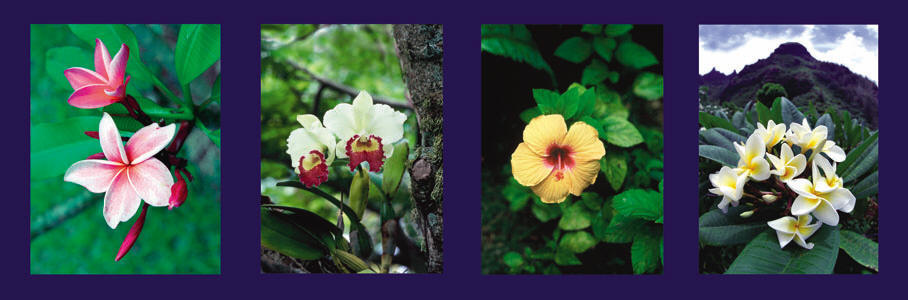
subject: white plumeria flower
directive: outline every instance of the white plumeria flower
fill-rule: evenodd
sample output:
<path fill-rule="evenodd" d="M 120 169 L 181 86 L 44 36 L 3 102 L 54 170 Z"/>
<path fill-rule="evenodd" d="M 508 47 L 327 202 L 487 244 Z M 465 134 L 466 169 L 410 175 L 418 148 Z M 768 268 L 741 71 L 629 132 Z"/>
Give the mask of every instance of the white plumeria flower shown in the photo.
<path fill-rule="evenodd" d="M 787 216 L 768 222 L 768 225 L 776 231 L 780 246 L 780 248 L 783 248 L 793 240 L 800 246 L 807 249 L 812 249 L 814 245 L 813 243 L 807 243 L 806 240 L 814 234 L 819 228 L 821 224 L 818 222 L 810 225 L 812 218 L 808 215 L 800 215 L 797 220 L 793 217 Z"/>
<path fill-rule="evenodd" d="M 287 140 L 287 152 L 290 156 L 292 165 L 294 169 L 300 176 L 300 181 L 308 187 L 317 186 L 328 179 L 328 166 L 335 160 L 335 148 L 336 140 L 331 131 L 324 127 L 316 116 L 309 114 L 297 116 L 297 121 L 304 127 L 293 130 Z"/>
<path fill-rule="evenodd" d="M 818 126 L 812 129 L 809 125 L 806 118 L 804 118 L 801 124 L 795 123 L 791 124 L 787 133 L 786 134 L 786 140 L 791 144 L 798 145 L 801 149 L 801 153 L 805 153 L 807 150 L 814 149 L 824 149 L 828 132 L 828 128 L 823 125 Z"/>
<path fill-rule="evenodd" d="M 821 152 L 825 154 L 832 160 L 836 162 L 842 162 L 846 159 L 846 155 L 843 149 L 835 144 L 835 142 L 828 139 L 825 143 Z"/>
<path fill-rule="evenodd" d="M 826 159 L 819 155 L 814 161 L 815 165 L 819 167 L 823 172 L 822 176 L 814 175 L 815 189 L 821 193 L 831 193 L 841 189 L 843 191 L 837 191 L 844 195 L 849 201 L 845 202 L 843 206 L 835 208 L 838 210 L 848 213 L 852 211 L 856 203 L 856 199 L 851 192 L 843 187 L 843 179 L 836 174 L 836 164 L 830 164 Z M 815 170 L 814 174 L 819 174 Z"/>
<path fill-rule="evenodd" d="M 746 142 L 746 145 L 742 145 L 736 142 L 734 145 L 739 155 L 738 168 L 742 174 L 747 176 L 757 181 L 762 181 L 768 179 L 770 176 L 770 167 L 768 162 L 765 157 L 766 149 L 765 143 L 760 135 L 752 134 Z"/>
<path fill-rule="evenodd" d="M 739 175 L 740 171 L 723 165 L 719 172 L 709 175 L 709 179 L 713 186 L 715 187 L 708 190 L 715 195 L 723 196 L 723 198 L 717 207 L 724 213 L 726 213 L 728 205 L 737 206 L 743 195 L 743 188 L 746 183 L 747 177 L 746 175 Z"/>
<path fill-rule="evenodd" d="M 786 132 L 786 128 L 785 124 L 775 124 L 774 120 L 769 120 L 767 125 L 765 128 L 762 123 L 758 123 L 758 128 L 754 130 L 753 134 L 760 136 L 763 140 L 767 148 L 768 149 L 773 147 L 784 139 Z"/>
<path fill-rule="evenodd" d="M 793 152 L 788 144 L 782 144 L 780 155 L 779 157 L 771 154 L 767 154 L 768 159 L 772 164 L 774 168 L 770 173 L 778 176 L 781 181 L 786 182 L 801 174 L 806 169 L 807 163 L 807 159 L 803 154 L 793 155 Z"/>
<path fill-rule="evenodd" d="M 350 161 L 348 165 L 352 172 L 362 161 L 368 161 L 371 173 L 380 171 L 385 158 L 390 157 L 393 151 L 391 144 L 403 138 L 403 124 L 407 119 L 406 115 L 384 104 L 373 104 L 373 99 L 367 92 L 363 91 L 353 100 L 353 104 L 341 103 L 325 113 L 324 118 L 325 127 L 331 130 L 339 139 L 336 148 L 337 158 L 345 158 L 349 157 Z"/>
<path fill-rule="evenodd" d="M 821 156 L 812 163 L 812 177 L 813 181 L 801 178 L 792 180 L 787 183 L 790 188 L 798 194 L 791 207 L 791 214 L 798 216 L 812 214 L 820 221 L 831 226 L 836 226 L 839 220 L 839 216 L 836 210 L 841 210 L 847 213 L 852 211 L 856 200 L 854 196 L 848 189 L 842 188 L 837 188 L 829 190 L 824 187 L 828 186 L 826 178 L 820 174 L 819 170 L 818 161 L 826 161 Z M 821 191 L 818 187 L 825 190 Z"/>

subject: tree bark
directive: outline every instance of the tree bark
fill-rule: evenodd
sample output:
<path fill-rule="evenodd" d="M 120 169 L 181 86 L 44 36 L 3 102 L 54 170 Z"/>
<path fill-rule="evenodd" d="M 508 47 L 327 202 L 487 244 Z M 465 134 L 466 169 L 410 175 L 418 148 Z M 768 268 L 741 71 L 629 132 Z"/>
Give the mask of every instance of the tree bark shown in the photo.
<path fill-rule="evenodd" d="M 407 85 L 409 98 L 415 110 L 419 129 L 419 137 L 416 147 L 415 157 L 409 167 L 411 178 L 411 198 L 415 205 L 412 213 L 424 237 L 428 272 L 439 273 L 443 271 L 443 142 L 443 36 L 442 25 L 394 25 L 393 32 L 396 43 L 396 49 L 400 62 L 403 79 Z"/>

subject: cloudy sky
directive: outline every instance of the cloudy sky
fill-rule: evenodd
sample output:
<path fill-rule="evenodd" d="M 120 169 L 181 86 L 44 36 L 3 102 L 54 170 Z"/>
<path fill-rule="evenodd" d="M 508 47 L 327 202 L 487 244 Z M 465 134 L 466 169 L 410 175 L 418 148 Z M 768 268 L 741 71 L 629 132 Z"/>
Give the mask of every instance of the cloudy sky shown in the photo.
<path fill-rule="evenodd" d="M 705 74 L 714 68 L 723 73 L 728 74 L 734 71 L 739 71 L 745 66 L 767 57 L 783 42 L 798 42 L 805 46 L 812 56 L 821 61 L 833 62 L 848 67 L 851 71 L 865 76 L 878 84 L 878 43 L 879 29 L 878 25 L 700 25 L 699 30 L 699 74 Z"/>

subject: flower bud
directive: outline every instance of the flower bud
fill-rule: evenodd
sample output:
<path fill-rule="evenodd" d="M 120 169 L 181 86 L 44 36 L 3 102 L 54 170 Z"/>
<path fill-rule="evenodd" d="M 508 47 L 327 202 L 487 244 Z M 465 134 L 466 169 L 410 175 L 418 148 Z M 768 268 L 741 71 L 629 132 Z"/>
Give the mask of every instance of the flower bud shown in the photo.
<path fill-rule="evenodd" d="M 182 169 L 178 169 L 174 172 L 177 178 L 177 182 L 171 186 L 171 195 L 169 201 L 168 209 L 171 210 L 176 207 L 178 207 L 184 203 L 187 197 L 188 193 L 187 184 L 180 174 Z"/>
<path fill-rule="evenodd" d="M 370 181 L 368 173 L 361 166 L 354 175 L 351 183 L 349 192 L 350 206 L 356 214 L 356 216 L 350 216 L 357 220 L 361 219 L 368 202 L 369 195 Z"/>
<path fill-rule="evenodd" d="M 770 194 L 764 194 L 762 197 L 763 202 L 770 204 L 776 201 L 778 198 L 777 196 Z"/>
<path fill-rule="evenodd" d="M 746 211 L 740 214 L 740 217 L 744 218 L 748 218 L 752 216 L 754 213 L 754 211 L 752 210 L 748 211 Z"/>
<path fill-rule="evenodd" d="M 115 261 L 118 261 L 126 255 L 134 244 L 142 230 L 145 220 L 147 210 L 149 205 L 147 203 L 143 205 L 141 214 L 128 233 L 121 246 L 115 259 Z"/>

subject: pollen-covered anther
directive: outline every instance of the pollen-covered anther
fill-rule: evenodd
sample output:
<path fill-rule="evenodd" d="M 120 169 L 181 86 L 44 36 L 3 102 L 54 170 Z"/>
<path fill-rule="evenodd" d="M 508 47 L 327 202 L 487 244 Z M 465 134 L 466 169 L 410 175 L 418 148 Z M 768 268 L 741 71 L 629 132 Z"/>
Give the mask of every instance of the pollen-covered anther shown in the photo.
<path fill-rule="evenodd" d="M 317 150 L 312 150 L 310 153 L 301 157 L 298 169 L 299 173 L 300 181 L 308 188 L 319 185 L 328 180 L 328 167 L 325 161 L 325 158 L 323 153 Z"/>
<path fill-rule="evenodd" d="M 381 136 L 380 137 L 373 135 L 355 135 L 346 142 L 346 154 L 350 160 L 348 165 L 352 171 L 361 163 L 366 160 L 369 164 L 369 170 L 372 172 L 376 172 L 380 171 L 383 164 L 384 154 Z"/>

